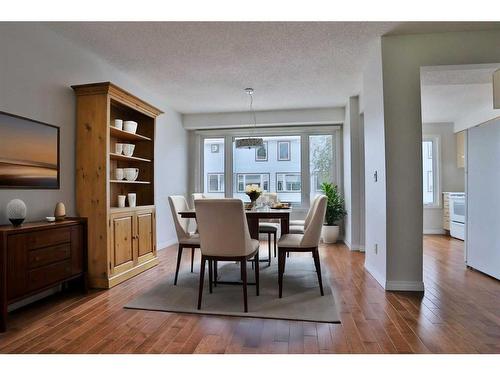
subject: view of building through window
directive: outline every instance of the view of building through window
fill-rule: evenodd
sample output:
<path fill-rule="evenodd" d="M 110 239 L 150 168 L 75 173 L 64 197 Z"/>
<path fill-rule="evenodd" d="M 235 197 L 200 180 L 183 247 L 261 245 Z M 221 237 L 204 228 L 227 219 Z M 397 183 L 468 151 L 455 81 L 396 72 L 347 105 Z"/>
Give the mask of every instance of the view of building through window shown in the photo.
<path fill-rule="evenodd" d="M 233 175 L 234 183 L 233 196 L 249 202 L 249 199 L 244 192 L 247 185 L 254 184 L 260 186 L 265 192 L 277 192 L 280 201 L 291 202 L 295 204 L 301 204 L 301 161 L 300 136 L 273 136 L 271 137 L 264 137 L 264 146 L 256 149 L 236 149 L 233 143 Z"/>
<path fill-rule="evenodd" d="M 224 197 L 225 188 L 224 183 L 224 138 L 210 138 L 204 140 L 203 156 L 204 164 L 204 194 L 210 197 Z"/>
<path fill-rule="evenodd" d="M 232 186 L 229 190 L 234 198 L 239 198 L 245 201 L 249 201 L 244 189 L 249 185 L 257 185 L 265 192 L 276 192 L 280 201 L 289 202 L 295 205 L 301 205 L 304 181 L 310 181 L 310 200 L 320 193 L 322 182 L 335 182 L 335 171 L 336 165 L 335 154 L 335 136 L 331 134 L 315 135 L 285 135 L 264 137 L 264 145 L 258 148 L 244 149 L 237 149 L 233 141 L 232 150 L 233 170 L 225 171 L 224 138 L 205 138 L 202 143 L 203 147 L 203 191 L 209 197 L 223 197 L 230 193 L 226 193 L 225 178 L 225 172 L 231 175 Z M 301 138 L 307 141 L 305 149 L 309 156 L 309 168 L 301 166 Z"/>

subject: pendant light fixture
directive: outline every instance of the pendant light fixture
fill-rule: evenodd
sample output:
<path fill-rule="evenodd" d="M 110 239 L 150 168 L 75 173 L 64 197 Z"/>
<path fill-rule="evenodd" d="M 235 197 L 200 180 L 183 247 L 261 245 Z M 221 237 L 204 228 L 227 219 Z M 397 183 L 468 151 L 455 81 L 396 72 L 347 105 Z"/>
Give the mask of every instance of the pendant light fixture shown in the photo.
<path fill-rule="evenodd" d="M 236 148 L 248 148 L 246 149 L 257 148 L 263 146 L 263 139 L 258 137 L 254 137 L 250 136 L 245 138 L 236 139 Z M 253 128 L 255 132 L 257 126 L 255 110 L 253 108 L 253 96 L 254 92 L 253 88 L 245 88 L 244 90 L 247 95 L 249 95 L 250 101 L 250 111 L 253 117 Z"/>

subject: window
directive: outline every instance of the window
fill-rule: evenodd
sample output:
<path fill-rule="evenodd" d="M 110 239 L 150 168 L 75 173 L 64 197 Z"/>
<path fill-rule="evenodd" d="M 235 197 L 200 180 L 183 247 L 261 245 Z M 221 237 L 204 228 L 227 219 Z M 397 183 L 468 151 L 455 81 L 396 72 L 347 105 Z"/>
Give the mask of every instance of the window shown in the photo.
<path fill-rule="evenodd" d="M 438 170 L 439 162 L 438 158 L 439 154 L 438 151 L 439 137 L 424 137 L 422 144 L 423 174 L 423 204 L 427 206 L 434 206 L 439 207 L 439 175 Z"/>
<path fill-rule="evenodd" d="M 261 128 L 256 132 L 248 133 L 248 129 L 220 129 L 195 131 L 199 146 L 190 169 L 193 183 L 193 190 L 202 192 L 210 198 L 219 197 L 236 198 L 245 201 L 250 201 L 245 192 L 246 185 L 254 184 L 261 187 L 264 191 L 276 193 L 280 201 L 289 202 L 298 209 L 297 213 L 301 214 L 308 208 L 310 199 L 317 195 L 321 184 L 328 181 L 338 185 L 337 177 L 340 170 L 338 143 L 342 140 L 338 136 L 341 127 L 334 125 L 323 126 L 305 126 Z M 235 148 L 235 140 L 251 135 L 263 137 L 264 148 Z M 211 152 L 217 149 L 211 145 L 218 145 L 219 152 Z M 301 162 L 306 159 L 310 161 L 306 164 Z"/>
<path fill-rule="evenodd" d="M 291 145 L 290 141 L 279 141 L 277 142 L 278 160 L 281 161 L 290 161 L 290 151 Z"/>
<path fill-rule="evenodd" d="M 237 189 L 238 193 L 245 193 L 246 186 L 251 185 L 256 185 L 260 187 L 264 192 L 269 192 L 269 182 L 270 176 L 267 172 L 267 174 L 237 174 Z"/>
<path fill-rule="evenodd" d="M 332 135 L 309 135 L 309 153 L 310 167 L 309 165 L 311 179 L 310 188 L 310 199 L 312 200 L 321 190 L 321 184 L 325 182 L 334 182 L 334 140 Z"/>
<path fill-rule="evenodd" d="M 276 173 L 276 187 L 277 185 L 276 192 L 301 192 L 301 177 L 300 173 Z"/>
<path fill-rule="evenodd" d="M 214 198 L 224 197 L 225 186 L 224 185 L 224 173 L 220 171 L 224 171 L 224 138 L 208 138 L 203 140 L 203 173 L 201 181 L 203 184 L 203 189 L 200 188 L 206 196 Z"/>
<path fill-rule="evenodd" d="M 263 146 L 261 146 L 255 149 L 255 161 L 267 161 L 268 159 L 268 152 L 267 154 L 268 148 L 268 142 L 263 142 Z"/>
<path fill-rule="evenodd" d="M 208 178 L 208 191 L 209 193 L 213 193 L 224 192 L 224 174 L 222 173 L 209 173 L 207 174 Z"/>

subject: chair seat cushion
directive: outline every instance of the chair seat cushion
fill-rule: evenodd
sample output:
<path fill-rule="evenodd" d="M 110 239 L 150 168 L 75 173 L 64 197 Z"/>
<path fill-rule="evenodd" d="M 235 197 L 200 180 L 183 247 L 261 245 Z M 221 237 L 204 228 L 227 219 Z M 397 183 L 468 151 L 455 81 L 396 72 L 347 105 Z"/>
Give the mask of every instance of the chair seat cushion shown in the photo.
<path fill-rule="evenodd" d="M 190 237 L 186 238 L 183 238 L 178 242 L 182 245 L 200 245 L 200 237 L 198 233 L 193 233 L 195 234 L 190 234 Z"/>
<path fill-rule="evenodd" d="M 259 223 L 259 232 L 264 233 L 269 233 L 269 232 L 273 233 L 277 231 L 279 227 L 279 225 L 277 224 L 265 222 L 261 222 L 263 223 Z"/>
<path fill-rule="evenodd" d="M 304 226 L 305 224 L 305 220 L 291 220 L 290 223 L 291 226 Z"/>
<path fill-rule="evenodd" d="M 251 239 L 251 244 L 252 248 L 254 251 L 258 250 L 259 246 L 259 241 L 255 239 Z"/>
<path fill-rule="evenodd" d="M 278 242 L 278 247 L 289 248 L 300 248 L 301 241 L 304 235 L 300 234 L 284 234 L 286 235 L 282 235 Z"/>
<path fill-rule="evenodd" d="M 293 225 L 289 227 L 289 233 L 294 234 L 304 234 L 304 228 L 303 226 Z"/>

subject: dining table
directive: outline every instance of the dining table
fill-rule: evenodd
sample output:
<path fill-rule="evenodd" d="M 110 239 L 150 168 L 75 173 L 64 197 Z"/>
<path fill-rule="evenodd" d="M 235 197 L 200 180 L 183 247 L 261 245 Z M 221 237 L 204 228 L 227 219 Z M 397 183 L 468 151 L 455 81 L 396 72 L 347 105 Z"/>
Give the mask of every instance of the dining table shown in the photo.
<path fill-rule="evenodd" d="M 276 209 L 269 207 L 264 207 L 260 208 L 245 209 L 246 216 L 250 235 L 252 239 L 259 239 L 259 220 L 268 220 L 273 219 L 280 221 L 281 236 L 289 233 L 291 208 L 282 208 Z M 196 212 L 194 209 L 191 209 L 178 212 L 182 218 L 191 218 L 196 219 Z"/>

